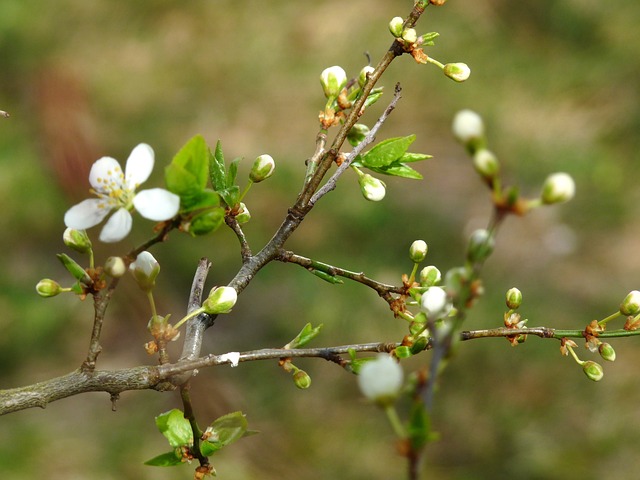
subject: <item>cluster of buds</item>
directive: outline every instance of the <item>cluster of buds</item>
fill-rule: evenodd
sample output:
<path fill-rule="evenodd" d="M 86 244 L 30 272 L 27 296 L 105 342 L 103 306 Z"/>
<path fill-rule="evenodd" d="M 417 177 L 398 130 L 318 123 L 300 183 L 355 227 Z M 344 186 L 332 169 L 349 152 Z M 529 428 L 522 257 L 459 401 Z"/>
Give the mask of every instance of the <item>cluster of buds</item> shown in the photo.
<path fill-rule="evenodd" d="M 401 17 L 394 17 L 389 23 L 389 30 L 407 53 L 411 54 L 414 59 L 417 63 L 424 64 L 430 63 L 439 67 L 446 76 L 457 82 L 464 82 L 469 78 L 471 71 L 467 64 L 459 62 L 444 64 L 428 56 L 424 51 L 424 47 L 435 45 L 435 39 L 440 35 L 436 32 L 430 32 L 422 35 L 418 35 L 415 29 L 405 25 L 405 20 Z"/>

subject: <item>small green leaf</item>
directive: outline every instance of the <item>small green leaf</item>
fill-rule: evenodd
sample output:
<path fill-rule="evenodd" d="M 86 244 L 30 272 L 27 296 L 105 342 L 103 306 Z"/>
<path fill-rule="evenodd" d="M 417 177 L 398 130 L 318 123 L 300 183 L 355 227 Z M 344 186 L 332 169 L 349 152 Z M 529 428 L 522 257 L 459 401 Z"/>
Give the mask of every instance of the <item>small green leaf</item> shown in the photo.
<path fill-rule="evenodd" d="M 410 163 L 414 162 L 421 161 L 433 158 L 433 156 L 432 155 L 417 153 L 406 152 L 405 154 L 400 157 L 399 162 L 406 163 Z"/>
<path fill-rule="evenodd" d="M 209 165 L 209 172 L 211 183 L 214 189 L 219 192 L 226 188 L 226 170 L 221 143 L 218 139 L 215 151 L 212 155 L 210 152 Z"/>
<path fill-rule="evenodd" d="M 316 269 L 310 269 L 309 271 L 316 276 L 324 280 L 329 283 L 334 284 L 344 284 L 343 280 L 337 277 Z"/>
<path fill-rule="evenodd" d="M 76 262 L 72 258 L 65 254 L 56 254 L 57 257 L 68 271 L 71 273 L 74 278 L 83 284 L 90 286 L 94 283 L 91 278 L 83 268 Z"/>
<path fill-rule="evenodd" d="M 404 155 L 408 148 L 415 139 L 415 135 L 411 135 L 406 137 L 396 137 L 385 140 L 379 143 L 361 157 L 360 161 L 362 165 L 368 168 L 375 167 L 382 167 L 387 166 L 399 159 Z"/>
<path fill-rule="evenodd" d="M 297 335 L 294 339 L 289 342 L 284 348 L 287 349 L 293 349 L 300 348 L 307 344 L 317 336 L 320 332 L 324 324 L 320 324 L 314 328 L 311 323 L 307 323 Z"/>
<path fill-rule="evenodd" d="M 183 464 L 181 457 L 177 455 L 175 451 L 171 451 L 157 456 L 143 463 L 149 466 L 156 466 L 163 467 L 174 466 Z"/>
<path fill-rule="evenodd" d="M 395 349 L 395 353 L 396 357 L 400 359 L 405 358 L 411 357 L 413 355 L 409 346 L 400 346 Z"/>
<path fill-rule="evenodd" d="M 236 185 L 229 188 L 222 189 L 217 191 L 217 192 L 221 197 L 227 206 L 231 207 L 235 206 L 238 202 L 240 194 L 239 187 Z"/>
<path fill-rule="evenodd" d="M 177 409 L 173 409 L 160 415 L 155 419 L 156 425 L 160 431 L 167 439 L 170 445 L 174 448 L 193 444 L 193 436 L 191 427 L 188 420 L 184 416 L 183 412 Z"/>
<path fill-rule="evenodd" d="M 208 148 L 204 138 L 200 135 L 196 135 L 186 143 L 174 157 L 171 163 L 167 168 L 165 175 L 168 188 L 175 193 L 181 196 L 187 192 L 171 190 L 170 181 L 175 187 L 176 185 L 184 187 L 187 183 L 191 190 L 201 190 L 205 188 L 207 183 L 208 155 Z"/>
<path fill-rule="evenodd" d="M 413 450 L 420 451 L 428 443 L 437 439 L 439 434 L 431 431 L 431 425 L 430 418 L 422 402 L 417 401 L 412 404 L 408 427 L 408 434 Z"/>
<path fill-rule="evenodd" d="M 248 425 L 245 415 L 240 411 L 230 413 L 218 418 L 212 422 L 210 427 L 206 430 L 212 432 L 206 442 L 212 444 L 206 448 L 215 451 L 236 441 L 243 437 L 247 431 Z"/>
<path fill-rule="evenodd" d="M 236 157 L 229 166 L 228 171 L 226 177 L 226 187 L 229 188 L 235 186 L 236 182 L 238 167 L 239 163 L 241 159 Z"/>
<path fill-rule="evenodd" d="M 189 225 L 188 232 L 193 236 L 198 236 L 213 232 L 221 226 L 224 220 L 225 210 L 221 207 L 215 207 L 197 215 L 192 219 Z"/>
<path fill-rule="evenodd" d="M 412 168 L 402 163 L 398 162 L 394 162 L 388 166 L 380 167 L 367 167 L 372 171 L 381 174 L 419 180 L 423 178 L 421 174 Z"/>

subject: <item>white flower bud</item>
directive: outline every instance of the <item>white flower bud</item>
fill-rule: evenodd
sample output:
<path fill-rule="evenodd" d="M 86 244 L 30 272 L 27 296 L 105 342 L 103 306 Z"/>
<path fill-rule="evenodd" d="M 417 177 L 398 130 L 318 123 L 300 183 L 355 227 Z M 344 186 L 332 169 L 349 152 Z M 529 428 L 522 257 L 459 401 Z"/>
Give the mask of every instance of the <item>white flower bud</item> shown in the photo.
<path fill-rule="evenodd" d="M 575 183 L 572 177 L 566 173 L 555 173 L 546 178 L 542 188 L 541 199 L 544 204 L 550 204 L 566 202 L 572 199 L 575 194 Z"/>
<path fill-rule="evenodd" d="M 625 298 L 620 306 L 620 311 L 623 315 L 630 316 L 634 316 L 640 313 L 640 291 L 634 290 L 629 293 Z"/>
<path fill-rule="evenodd" d="M 403 29 L 404 21 L 402 17 L 394 17 L 389 23 L 389 29 L 393 36 L 396 37 L 400 37 L 402 34 Z"/>
<path fill-rule="evenodd" d="M 321 74 L 320 80 L 324 93 L 327 98 L 337 98 L 341 91 L 346 86 L 347 80 L 346 72 L 339 66 L 334 66 L 325 69 Z"/>
<path fill-rule="evenodd" d="M 402 33 L 402 39 L 406 42 L 410 44 L 416 43 L 417 39 L 417 33 L 415 29 L 411 28 L 406 28 Z"/>
<path fill-rule="evenodd" d="M 139 254 L 134 262 L 130 266 L 130 270 L 141 289 L 146 292 L 152 290 L 155 285 L 155 280 L 160 270 L 160 266 L 159 264 L 152 254 L 147 251 L 144 251 Z"/>
<path fill-rule="evenodd" d="M 420 281 L 420 285 L 426 287 L 430 287 L 437 284 L 441 281 L 441 273 L 437 267 L 431 265 L 423 268 L 420 272 L 419 277 Z"/>
<path fill-rule="evenodd" d="M 231 287 L 224 286 L 222 287 L 214 287 L 210 292 L 209 296 L 205 301 L 202 306 L 205 312 L 211 315 L 226 313 L 230 312 L 232 307 L 234 306 L 237 300 L 237 293 L 235 289 Z"/>
<path fill-rule="evenodd" d="M 454 136 L 462 143 L 466 145 L 471 142 L 475 142 L 484 138 L 484 124 L 482 118 L 476 112 L 466 109 L 460 111 L 455 115 L 452 126 Z"/>
<path fill-rule="evenodd" d="M 490 151 L 484 148 L 480 148 L 473 154 L 473 164 L 476 171 L 486 179 L 494 179 L 498 175 L 500 167 L 496 156 Z"/>
<path fill-rule="evenodd" d="M 415 263 L 422 262 L 426 256 L 428 249 L 426 242 L 422 240 L 417 240 L 412 243 L 409 253 L 411 260 Z"/>
<path fill-rule="evenodd" d="M 370 66 L 364 66 L 360 72 L 358 79 L 359 86 L 362 88 L 368 80 L 368 76 L 374 72 L 375 71 L 374 67 Z"/>
<path fill-rule="evenodd" d="M 464 82 L 470 77 L 471 71 L 467 64 L 459 62 L 460 63 L 450 63 L 445 65 L 443 71 L 446 76 L 452 79 L 457 82 Z"/>
<path fill-rule="evenodd" d="M 121 257 L 113 256 L 106 259 L 104 267 L 104 271 L 109 275 L 114 278 L 118 278 L 123 276 L 126 272 L 126 268 L 124 260 Z"/>
<path fill-rule="evenodd" d="M 386 192 L 386 187 L 384 183 L 380 180 L 368 174 L 361 174 L 358 179 L 362 193 L 365 198 L 370 201 L 378 201 L 382 200 L 385 196 Z"/>
<path fill-rule="evenodd" d="M 275 167 L 275 163 L 272 157 L 267 154 L 263 154 L 256 158 L 253 165 L 249 176 L 252 182 L 258 183 L 268 178 L 273 174 Z"/>
<path fill-rule="evenodd" d="M 92 247 L 92 243 L 89 238 L 85 230 L 81 230 L 70 228 L 66 228 L 63 234 L 63 241 L 65 245 L 74 250 L 80 253 L 86 253 L 90 251 Z"/>
<path fill-rule="evenodd" d="M 420 302 L 422 311 L 431 319 L 436 319 L 444 317 L 448 312 L 450 307 L 446 292 L 442 287 L 433 286 L 423 293 Z"/>
<path fill-rule="evenodd" d="M 390 356 L 385 354 L 381 354 L 376 358 L 363 364 L 358 375 L 358 382 L 360 389 L 365 397 L 372 401 L 384 406 L 390 404 L 398 395 L 402 386 L 403 380 L 403 370 L 397 361 Z"/>

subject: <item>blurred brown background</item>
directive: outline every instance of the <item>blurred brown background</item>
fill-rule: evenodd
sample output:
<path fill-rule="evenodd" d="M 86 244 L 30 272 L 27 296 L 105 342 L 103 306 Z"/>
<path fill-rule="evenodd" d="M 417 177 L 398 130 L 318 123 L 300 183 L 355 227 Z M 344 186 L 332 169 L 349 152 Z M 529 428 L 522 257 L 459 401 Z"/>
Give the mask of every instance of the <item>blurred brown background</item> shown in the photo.
<path fill-rule="evenodd" d="M 254 157 L 269 152 L 278 162 L 275 176 L 252 190 L 246 201 L 254 217 L 245 230 L 255 250 L 271 237 L 302 184 L 304 159 L 312 153 L 323 96 L 317 78 L 324 68 L 338 63 L 355 76 L 370 53 L 375 64 L 392 41 L 386 25 L 393 16 L 408 14 L 412 1 L 238 1 L 4 0 L 0 4 L 0 108 L 12 115 L 0 121 L 0 249 L 0 387 L 14 387 L 63 374 L 79 366 L 88 344 L 92 305 L 66 296 L 45 300 L 35 296 L 34 285 L 43 277 L 66 279 L 54 255 L 62 251 L 63 213 L 88 193 L 87 171 L 95 160 L 106 154 L 124 162 L 136 143 L 149 142 L 156 151 L 156 171 L 147 186 L 160 186 L 163 167 L 189 138 L 201 132 L 212 145 L 221 138 L 227 158 L 246 157 L 239 175 L 246 175 Z M 485 117 L 491 146 L 502 162 L 506 180 L 533 196 L 548 173 L 565 170 L 575 177 L 579 193 L 571 204 L 536 211 L 525 219 L 508 219 L 486 271 L 486 295 L 468 320 L 468 329 L 501 325 L 504 291 L 516 285 L 525 293 L 522 312 L 532 324 L 574 329 L 612 313 L 629 290 L 638 289 L 638 203 L 640 38 L 638 1 L 452 1 L 442 8 L 429 8 L 418 25 L 418 34 L 436 30 L 442 35 L 428 53 L 442 61 L 466 61 L 473 71 L 470 81 L 456 85 L 433 67 L 419 66 L 407 57 L 394 62 L 383 80 L 388 92 L 401 80 L 404 96 L 379 138 L 417 133 L 412 150 L 436 157 L 418 167 L 426 179 L 420 182 L 389 179 L 386 199 L 378 205 L 363 201 L 354 175 L 347 175 L 335 193 L 320 203 L 287 246 L 298 253 L 394 283 L 408 270 L 407 248 L 415 238 L 429 242 L 428 260 L 443 271 L 462 262 L 466 235 L 485 224 L 490 210 L 487 193 L 449 131 L 454 112 L 472 107 Z M 428 448 L 428 479 L 481 479 L 632 478 L 638 467 L 640 385 L 637 380 L 640 345 L 636 339 L 614 340 L 618 358 L 598 385 L 588 381 L 574 362 L 559 355 L 557 342 L 533 338 L 515 349 L 497 338 L 464 343 L 446 373 L 438 393 L 434 423 L 443 438 Z M 352 377 L 323 361 L 298 362 L 314 379 L 309 391 L 299 391 L 273 361 L 201 371 L 193 387 L 201 422 L 240 408 L 260 434 L 241 441 L 213 459 L 221 479 L 403 478 L 405 465 L 393 450 L 393 436 L 381 412 L 363 402 Z M 4 479 L 191 479 L 192 468 L 161 469 L 142 466 L 143 461 L 169 449 L 154 425 L 153 416 L 179 405 L 177 395 L 149 392 L 124 393 L 114 414 L 107 394 L 86 394 L 0 419 L 0 470 Z M 326 324 L 317 345 L 400 339 L 405 328 L 373 293 L 358 285 L 330 286 L 293 265 L 269 265 L 244 292 L 237 307 L 208 332 L 206 352 L 222 352 L 284 345 L 307 322 Z M 213 236 L 193 240 L 176 234 L 153 251 L 162 266 L 157 295 L 160 312 L 182 315 L 194 268 L 201 255 L 214 260 L 210 284 L 226 283 L 240 265 L 236 239 L 223 228 Z M 149 307 L 129 278 L 109 309 L 100 368 L 118 368 L 153 362 L 143 351 Z M 151 224 L 136 216 L 133 233 L 118 246 L 99 246 L 96 259 L 125 251 L 148 238 Z M 389 94 L 362 120 L 372 125 Z M 407 363 L 407 370 L 429 360 L 426 354 Z"/>

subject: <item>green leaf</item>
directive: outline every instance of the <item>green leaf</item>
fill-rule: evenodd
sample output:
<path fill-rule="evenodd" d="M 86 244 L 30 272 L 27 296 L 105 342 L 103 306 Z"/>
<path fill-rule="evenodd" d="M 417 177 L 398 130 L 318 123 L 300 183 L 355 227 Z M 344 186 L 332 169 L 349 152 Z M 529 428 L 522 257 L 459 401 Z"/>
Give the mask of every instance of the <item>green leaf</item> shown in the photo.
<path fill-rule="evenodd" d="M 311 269 L 310 272 L 319 278 L 320 278 L 329 283 L 334 284 L 344 284 L 343 280 L 336 276 L 332 275 L 329 274 L 323 271 L 315 269 Z"/>
<path fill-rule="evenodd" d="M 240 439 L 247 433 L 248 423 L 245 416 L 240 410 L 236 412 L 230 413 L 218 418 L 212 422 L 207 431 L 211 433 L 206 442 L 210 444 L 205 448 L 212 449 L 212 453 Z"/>
<path fill-rule="evenodd" d="M 83 267 L 82 267 L 70 257 L 66 254 L 56 254 L 57 257 L 68 271 L 70 272 L 75 279 L 84 284 L 89 286 L 93 284 L 92 280 Z"/>
<path fill-rule="evenodd" d="M 398 162 L 394 162 L 388 166 L 382 167 L 367 167 L 372 171 L 381 174 L 419 180 L 423 178 L 421 174 L 412 168 L 402 163 Z"/>
<path fill-rule="evenodd" d="M 229 166 L 228 171 L 226 177 L 226 188 L 230 188 L 236 185 L 236 181 L 238 168 L 239 163 L 241 159 L 236 157 Z"/>
<path fill-rule="evenodd" d="M 407 152 L 401 157 L 400 157 L 399 161 L 403 163 L 408 163 L 420 161 L 433 158 L 433 156 L 432 155 L 416 153 Z"/>
<path fill-rule="evenodd" d="M 312 327 L 311 323 L 307 323 L 297 335 L 294 339 L 289 342 L 284 348 L 287 349 L 294 349 L 299 348 L 307 344 L 317 336 L 322 328 L 324 324 L 320 324 L 316 327 Z"/>
<path fill-rule="evenodd" d="M 234 186 L 216 191 L 220 195 L 227 206 L 231 207 L 235 206 L 238 202 L 240 194 L 239 186 L 235 185 Z"/>
<path fill-rule="evenodd" d="M 177 455 L 174 451 L 172 451 L 157 456 L 143 463 L 149 466 L 155 466 L 164 467 L 180 465 L 185 464 L 182 461 L 181 457 Z"/>
<path fill-rule="evenodd" d="M 379 143 L 361 157 L 360 161 L 362 165 L 368 168 L 375 167 L 382 167 L 387 166 L 398 160 L 404 155 L 408 148 L 415 139 L 415 135 L 411 135 L 406 137 L 396 137 L 385 140 Z"/>
<path fill-rule="evenodd" d="M 429 442 L 437 440 L 439 434 L 431 431 L 431 423 L 429 415 L 424 407 L 423 403 L 419 401 L 415 401 L 412 406 L 408 426 L 408 435 L 412 446 L 412 450 L 419 451 Z"/>
<path fill-rule="evenodd" d="M 192 236 L 200 236 L 217 230 L 223 224 L 225 213 L 225 209 L 221 207 L 215 207 L 197 215 L 191 220 L 188 231 Z"/>
<path fill-rule="evenodd" d="M 188 420 L 184 416 L 183 412 L 177 409 L 173 409 L 160 415 L 155 419 L 156 425 L 160 431 L 167 439 L 170 445 L 174 448 L 193 444 L 193 435 L 191 427 Z"/>
<path fill-rule="evenodd" d="M 182 201 L 181 205 L 183 213 L 187 213 L 192 211 L 220 206 L 220 197 L 217 193 L 210 189 L 205 189 L 192 196 L 190 196 Z"/>
<path fill-rule="evenodd" d="M 400 346 L 395 349 L 395 354 L 399 359 L 411 357 L 413 354 L 409 346 Z"/>
<path fill-rule="evenodd" d="M 184 145 L 174 157 L 171 163 L 165 170 L 165 179 L 168 189 L 182 197 L 185 196 L 190 196 L 204 189 L 207 183 L 208 157 L 208 148 L 204 138 L 200 135 L 196 135 Z"/>
<path fill-rule="evenodd" d="M 220 192 L 226 188 L 226 172 L 224 157 L 222 149 L 221 142 L 218 140 L 215 151 L 212 155 L 210 152 L 209 165 L 209 174 L 212 186 L 216 191 Z"/>

